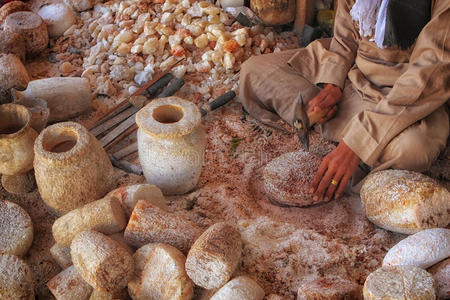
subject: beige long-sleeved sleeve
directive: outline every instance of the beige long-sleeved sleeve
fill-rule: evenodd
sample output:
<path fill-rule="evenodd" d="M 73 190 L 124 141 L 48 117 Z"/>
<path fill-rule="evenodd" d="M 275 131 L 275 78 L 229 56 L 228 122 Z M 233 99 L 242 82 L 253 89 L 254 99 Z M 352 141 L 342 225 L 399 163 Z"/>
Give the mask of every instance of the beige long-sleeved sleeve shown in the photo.
<path fill-rule="evenodd" d="M 343 89 L 348 73 L 355 61 L 356 52 L 358 48 L 359 34 L 354 25 L 349 12 L 354 3 L 352 0 L 339 0 L 335 18 L 334 37 L 330 39 L 323 39 L 314 41 L 307 46 L 303 51 L 300 51 L 289 60 L 288 64 L 309 81 L 314 84 L 323 83 L 331 83 L 336 85 Z"/>
<path fill-rule="evenodd" d="M 372 110 L 365 110 L 355 116 L 345 128 L 343 141 L 367 164 L 373 166 L 388 143 L 403 130 L 432 113 L 450 99 L 450 5 L 448 0 L 435 1 L 430 22 L 425 26 L 419 35 L 411 55 L 407 70 L 398 78 L 389 93 Z"/>

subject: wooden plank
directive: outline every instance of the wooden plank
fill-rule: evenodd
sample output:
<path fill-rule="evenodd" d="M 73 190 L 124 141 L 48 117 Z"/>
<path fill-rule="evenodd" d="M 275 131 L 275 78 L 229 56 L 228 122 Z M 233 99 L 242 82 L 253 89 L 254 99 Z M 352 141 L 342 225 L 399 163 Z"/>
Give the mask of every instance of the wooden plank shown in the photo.
<path fill-rule="evenodd" d="M 138 127 L 136 123 L 130 127 L 120 134 L 111 142 L 106 146 L 103 148 L 107 151 L 108 151 L 122 140 L 125 138 L 130 136 L 134 131 L 138 129 Z"/>
<path fill-rule="evenodd" d="M 162 78 L 165 75 L 172 71 L 172 68 L 179 64 L 187 58 L 183 58 L 178 60 L 171 65 L 164 71 L 160 71 L 153 76 L 153 79 L 148 82 L 135 91 L 133 94 L 123 100 L 118 104 L 114 107 L 110 109 L 107 113 L 97 119 L 94 124 L 88 128 L 89 130 L 96 127 L 101 124 L 108 120 L 113 116 L 124 110 L 123 109 L 123 106 L 129 107 L 132 105 L 128 101 L 131 97 L 140 95 L 156 82 Z"/>
<path fill-rule="evenodd" d="M 138 149 L 138 144 L 139 143 L 135 142 L 118 151 L 113 154 L 113 157 L 118 160 L 119 160 L 127 156 L 132 153 L 136 152 Z"/>
<path fill-rule="evenodd" d="M 89 127 L 89 129 L 96 127 L 109 119 L 116 114 L 121 111 L 120 109 L 124 106 L 131 106 L 128 99 L 134 96 L 140 95 L 165 75 L 172 71 L 170 70 L 181 62 L 185 60 L 185 57 L 171 64 L 165 71 L 160 71 L 153 76 L 153 79 L 145 84 L 137 90 L 131 95 L 122 101 L 117 105 L 111 109 L 105 114 L 96 120 L 93 126 Z"/>
<path fill-rule="evenodd" d="M 135 114 L 133 114 L 111 131 L 102 138 L 100 140 L 102 147 L 105 147 L 113 141 L 120 135 L 135 124 Z"/>
<path fill-rule="evenodd" d="M 132 106 L 103 123 L 90 130 L 91 133 L 96 137 L 118 124 L 125 120 L 138 111 L 138 108 Z"/>
<path fill-rule="evenodd" d="M 118 104 L 112 108 L 107 111 L 106 113 L 101 116 L 96 118 L 96 120 L 93 125 L 88 127 L 89 131 L 90 130 L 98 126 L 116 115 L 121 112 L 130 107 L 131 107 L 131 103 L 128 102 L 128 98 L 126 98 Z"/>
<path fill-rule="evenodd" d="M 314 20 L 314 0 L 296 0 L 296 15 L 294 25 L 294 27 L 297 32 L 297 33 L 301 34 L 306 23 L 307 24 L 311 24 Z"/>

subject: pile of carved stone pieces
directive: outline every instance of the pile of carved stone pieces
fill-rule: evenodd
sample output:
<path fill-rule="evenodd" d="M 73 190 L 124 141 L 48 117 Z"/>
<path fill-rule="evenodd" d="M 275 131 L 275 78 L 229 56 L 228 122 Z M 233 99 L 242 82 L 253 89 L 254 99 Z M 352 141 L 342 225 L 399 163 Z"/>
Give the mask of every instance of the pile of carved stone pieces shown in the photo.
<path fill-rule="evenodd" d="M 72 210 L 57 219 L 53 226 L 53 234 L 57 243 L 50 249 L 52 256 L 64 270 L 48 282 L 49 289 L 57 299 L 126 299 L 129 295 L 134 299 L 191 299 L 194 294 L 194 284 L 211 291 L 211 299 L 263 299 L 264 290 L 250 277 L 242 276 L 231 278 L 241 258 L 242 244 L 240 235 L 236 228 L 226 223 L 216 223 L 203 232 L 192 222 L 167 211 L 164 196 L 158 188 L 149 184 L 142 184 L 116 189 L 100 200 L 94 201 Z M 33 239 L 33 226 L 27 213 L 20 206 L 4 200 L 0 205 L 0 229 L 2 233 L 0 244 L 4 253 L 0 255 L 0 299 L 33 299 L 33 284 L 28 266 L 20 257 L 26 253 Z M 136 252 L 133 247 L 139 247 Z"/>
<path fill-rule="evenodd" d="M 264 299 L 265 292 L 251 277 L 243 275 L 232 278 L 241 258 L 242 243 L 239 231 L 232 225 L 223 222 L 214 224 L 203 232 L 197 225 L 181 216 L 167 211 L 165 198 L 160 189 L 150 184 L 139 184 L 114 189 L 101 199 L 84 204 L 68 201 L 60 202 L 50 195 L 42 194 L 44 201 L 59 212 L 66 212 L 54 222 L 52 230 L 56 243 L 50 250 L 53 257 L 64 270 L 48 282 L 48 287 L 57 299 L 171 299 L 193 299 L 195 285 L 206 290 L 201 299 Z M 435 228 L 426 213 L 430 207 L 423 207 L 420 197 L 426 195 L 426 186 L 435 190 L 437 202 L 446 199 L 448 191 L 439 187 L 424 176 L 408 172 L 385 171 L 369 177 L 363 189 L 362 196 L 365 210 L 371 220 L 379 226 L 406 233 L 418 232 L 404 239 L 388 251 L 381 268 L 369 275 L 364 285 L 363 294 L 365 299 L 431 299 L 448 297 L 450 290 L 448 278 L 450 265 L 450 229 Z M 28 265 L 19 257 L 26 253 L 33 240 L 33 225 L 25 210 L 12 202 L 4 201 L 0 204 L 0 250 L 0 295 L 2 299 L 31 299 L 33 295 L 33 284 Z M 409 217 L 403 212 L 401 219 L 394 215 L 395 206 L 390 208 L 381 199 L 388 196 L 392 199 L 403 199 L 407 209 L 414 210 L 417 203 L 422 204 L 422 210 L 410 214 L 416 217 L 420 214 L 425 218 L 413 220 L 406 229 L 404 220 Z M 391 194 L 376 190 L 386 177 L 397 187 L 398 195 L 392 195 L 393 186 L 385 186 Z M 315 299 L 313 294 L 299 289 L 297 299 Z M 411 189 L 412 186 L 421 186 L 420 191 Z M 415 176 L 414 180 L 406 181 L 407 176 Z M 361 294 L 355 293 L 353 298 L 361 298 Z M 370 207 L 376 201 L 380 207 Z M 433 216 L 437 216 L 436 211 L 428 211 Z M 389 216 L 383 215 L 390 210 Z M 370 211 L 378 208 L 378 212 Z"/>

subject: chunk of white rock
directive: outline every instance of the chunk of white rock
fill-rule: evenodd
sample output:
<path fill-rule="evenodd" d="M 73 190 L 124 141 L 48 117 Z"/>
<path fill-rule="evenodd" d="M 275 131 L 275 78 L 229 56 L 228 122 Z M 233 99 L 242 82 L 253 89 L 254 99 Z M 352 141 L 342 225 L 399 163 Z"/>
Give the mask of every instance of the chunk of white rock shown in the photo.
<path fill-rule="evenodd" d="M 134 275 L 127 285 L 129 294 L 132 299 L 136 299 L 137 291 L 141 283 L 141 279 L 142 271 L 147 261 L 150 257 L 153 250 L 158 246 L 164 244 L 154 243 L 149 243 L 139 248 L 133 255 L 133 259 L 135 267 Z"/>
<path fill-rule="evenodd" d="M 133 275 L 134 269 L 133 259 L 129 252 L 125 249 L 117 242 L 103 234 L 98 232 L 89 230 L 81 232 L 73 239 L 71 246 L 71 253 L 73 264 L 82 277 L 93 287 L 98 290 L 105 292 L 113 292 L 124 288 Z"/>
<path fill-rule="evenodd" d="M 120 202 L 124 210 L 128 217 L 130 216 L 138 200 L 142 200 L 147 201 L 164 210 L 167 210 L 167 207 L 164 195 L 158 187 L 154 185 L 150 184 L 137 184 L 135 185 L 131 185 L 118 188 L 110 192 L 107 196 L 112 196 L 117 198 Z"/>
<path fill-rule="evenodd" d="M 425 269 L 435 264 L 440 261 L 450 257 L 450 229 L 438 228 L 434 228 L 419 232 L 404 239 L 390 249 L 384 258 L 383 262 L 383 266 L 390 266 L 401 265 L 414 266 Z"/>
<path fill-rule="evenodd" d="M 56 243 L 50 249 L 50 254 L 51 254 L 53 258 L 61 268 L 65 269 L 71 266 L 72 265 L 72 261 L 70 253 L 70 247 L 68 247 L 62 246 Z"/>
<path fill-rule="evenodd" d="M 261 300 L 264 298 L 265 294 L 264 290 L 260 287 L 256 281 L 247 276 L 239 276 L 230 281 L 216 292 L 210 299 L 211 300 Z"/>
<path fill-rule="evenodd" d="M 17 56 L 22 62 L 23 63 L 25 63 L 26 52 L 24 38 L 20 35 L 12 32 L 4 31 L 0 31 L 0 53 L 9 54 L 13 54 Z"/>
<path fill-rule="evenodd" d="M 230 280 L 240 261 L 242 249 L 242 243 L 239 231 L 235 227 L 224 222 L 221 223 L 217 223 L 209 227 L 194 243 L 188 254 L 186 264 L 186 269 L 189 276 L 195 284 L 206 289 L 218 289 Z"/>
<path fill-rule="evenodd" d="M 428 270 L 429 273 L 432 274 L 433 278 L 436 282 L 437 294 L 438 299 L 450 299 L 450 258 L 449 258 L 435 265 Z"/>
<path fill-rule="evenodd" d="M 30 78 L 27 71 L 25 67 L 17 56 L 13 54 L 0 54 L 0 104 L 8 103 L 12 101 L 13 97 L 12 98 L 11 88 L 22 90 L 26 88 L 29 82 Z"/>
<path fill-rule="evenodd" d="M 60 121 L 64 121 L 77 116 L 92 108 L 92 98 L 93 98 L 89 82 L 86 78 L 74 77 L 54 77 L 35 80 L 29 82 L 24 91 L 20 91 L 12 90 L 11 92 L 15 101 L 25 98 L 39 98 L 45 100 L 50 111 L 50 114 L 48 122 L 52 123 Z"/>
<path fill-rule="evenodd" d="M 114 197 L 106 197 L 87 204 L 81 207 L 71 211 L 56 220 L 52 227 L 53 236 L 56 242 L 62 246 L 69 246 L 71 243 L 73 238 L 80 232 L 86 230 L 95 230 L 107 234 L 112 234 L 122 231 L 126 225 L 126 219 L 125 214 L 120 204 L 119 200 Z"/>
<path fill-rule="evenodd" d="M 450 192 L 436 180 L 419 173 L 405 170 L 386 170 L 374 173 L 368 176 L 361 189 L 361 198 L 364 210 L 369 220 L 378 226 L 387 230 L 407 234 L 412 234 L 422 230 L 431 228 L 446 227 L 450 222 Z"/>
<path fill-rule="evenodd" d="M 25 42 L 26 50 L 27 54 L 32 56 L 40 54 L 43 50 L 47 48 L 49 39 L 48 32 L 46 24 L 42 18 L 38 15 L 32 12 L 26 11 L 20 11 L 11 14 L 7 17 L 3 25 L 4 30 L 5 30 L 19 34 L 23 36 Z"/>
<path fill-rule="evenodd" d="M 123 289 L 118 291 L 107 293 L 109 292 L 104 292 L 97 290 L 93 290 L 93 291 L 89 299 L 90 300 L 125 300 L 129 299 L 129 297 L 126 289 Z"/>
<path fill-rule="evenodd" d="M 26 211 L 21 207 L 13 202 L 2 200 L 0 203 L 0 254 L 11 254 L 19 256 L 22 256 L 26 254 L 32 243 L 34 234 L 33 233 L 33 225 L 30 217 Z"/>
<path fill-rule="evenodd" d="M 95 1 L 91 0 L 64 0 L 65 4 L 66 4 L 74 10 L 78 12 L 82 12 L 90 9 L 93 8 L 94 4 Z"/>
<path fill-rule="evenodd" d="M 135 206 L 124 234 L 125 240 L 128 244 L 138 247 L 140 247 L 148 243 L 163 243 L 172 245 L 184 253 L 187 253 L 196 239 L 201 235 L 202 231 L 197 225 L 183 217 L 176 214 L 167 212 L 148 202 L 140 200 Z"/>
<path fill-rule="evenodd" d="M 152 250 L 142 270 L 140 283 L 135 292 L 134 300 L 155 299 L 170 299 L 187 300 L 192 299 L 194 290 L 194 285 L 186 273 L 185 266 L 186 257 L 177 249 L 169 245 L 160 244 Z"/>
<path fill-rule="evenodd" d="M 71 300 L 75 299 L 80 300 L 88 300 L 93 290 L 93 289 L 81 276 L 74 266 L 70 266 L 58 274 L 50 280 L 47 285 L 49 289 L 56 299 L 61 300 Z"/>
<path fill-rule="evenodd" d="M 153 66 L 149 64 L 144 69 L 144 70 L 139 72 L 135 75 L 134 80 L 137 85 L 141 86 L 150 81 L 151 80 L 154 73 L 154 71 Z"/>
<path fill-rule="evenodd" d="M 366 279 L 363 290 L 363 295 L 365 300 L 379 300 L 383 299 L 390 300 L 430 300 L 435 299 L 434 281 L 430 274 L 424 270 L 413 266 L 397 266 L 393 267 L 383 267 L 370 274 Z"/>
<path fill-rule="evenodd" d="M 1 175 L 1 184 L 6 191 L 12 194 L 20 195 L 24 195 L 30 192 L 36 188 L 36 184 L 33 172 L 29 172 L 16 175 Z"/>
<path fill-rule="evenodd" d="M 38 15 L 44 20 L 47 26 L 48 33 L 50 37 L 58 37 L 64 34 L 65 31 L 73 25 L 76 21 L 75 16 L 71 9 L 62 3 L 54 3 L 45 5 L 38 11 Z"/>
<path fill-rule="evenodd" d="M 25 299 L 31 300 L 34 299 L 34 286 L 31 272 L 27 263 L 17 256 L 9 254 L 0 254 L 0 299 L 8 300 Z"/>

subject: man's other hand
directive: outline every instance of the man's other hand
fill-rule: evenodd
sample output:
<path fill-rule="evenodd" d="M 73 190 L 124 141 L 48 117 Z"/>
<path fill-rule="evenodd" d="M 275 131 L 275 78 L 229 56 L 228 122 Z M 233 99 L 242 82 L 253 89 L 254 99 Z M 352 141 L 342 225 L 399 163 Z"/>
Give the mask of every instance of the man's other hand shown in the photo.
<path fill-rule="evenodd" d="M 308 103 L 307 113 L 310 118 L 312 123 L 323 123 L 327 121 L 333 117 L 337 110 L 337 104 L 341 98 L 342 92 L 340 88 L 332 84 L 326 84 L 322 90 Z M 318 118 L 314 116 L 319 116 Z"/>
<path fill-rule="evenodd" d="M 310 192 L 315 194 L 314 201 L 317 202 L 322 199 L 327 202 L 332 199 L 333 195 L 336 200 L 341 197 L 349 180 L 355 171 L 360 161 L 360 159 L 342 140 L 334 151 L 328 154 L 322 161 L 311 186 Z"/>

